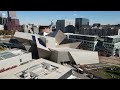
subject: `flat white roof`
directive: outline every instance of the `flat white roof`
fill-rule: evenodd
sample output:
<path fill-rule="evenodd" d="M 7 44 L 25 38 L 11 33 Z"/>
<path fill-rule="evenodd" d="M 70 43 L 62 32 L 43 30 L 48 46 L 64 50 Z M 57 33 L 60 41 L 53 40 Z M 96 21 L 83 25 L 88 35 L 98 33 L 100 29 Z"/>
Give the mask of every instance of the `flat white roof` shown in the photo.
<path fill-rule="evenodd" d="M 75 35 L 82 36 L 93 37 L 97 37 L 99 36 L 93 35 L 86 35 L 80 34 L 68 33 L 63 33 L 66 35 Z"/>
<path fill-rule="evenodd" d="M 49 61 L 41 58 L 41 59 L 36 60 L 20 66 L 5 72 L 1 73 L 0 74 L 0 79 L 21 79 L 19 76 L 21 73 L 22 72 L 26 70 L 27 72 L 34 73 L 36 75 L 38 75 L 39 79 L 58 79 L 68 72 L 71 71 L 71 68 L 66 67 L 62 65 Z M 58 67 L 57 68 L 56 70 L 51 70 L 53 69 L 49 70 L 46 69 L 47 67 L 40 68 L 43 64 L 47 66 L 48 63 L 48 67 L 50 65 L 54 67 Z M 49 67 L 48 69 L 50 69 Z"/>
<path fill-rule="evenodd" d="M 46 36 L 41 36 L 41 35 L 39 36 L 47 39 L 56 39 L 54 37 Z"/>
<path fill-rule="evenodd" d="M 75 23 L 75 20 L 63 19 L 58 20 L 56 21 L 74 21 Z"/>
<path fill-rule="evenodd" d="M 116 35 L 112 36 L 107 36 L 105 37 L 114 38 L 120 38 L 120 35 Z"/>
<path fill-rule="evenodd" d="M 11 49 L 9 50 L 1 51 L 0 54 L 0 60 L 3 60 L 9 58 L 14 57 L 18 55 L 20 55 L 26 53 L 27 53 L 27 52 L 20 49 Z"/>
<path fill-rule="evenodd" d="M 61 47 L 57 48 L 58 47 L 54 48 L 48 48 L 50 49 L 60 51 L 74 51 L 87 52 L 98 52 L 96 51 L 91 51 L 87 50 L 77 49 L 66 47 Z"/>
<path fill-rule="evenodd" d="M 73 43 L 69 43 L 60 45 L 55 46 L 59 48 L 60 46 L 62 48 L 63 47 L 76 48 L 80 45 L 81 42 L 77 42 Z"/>

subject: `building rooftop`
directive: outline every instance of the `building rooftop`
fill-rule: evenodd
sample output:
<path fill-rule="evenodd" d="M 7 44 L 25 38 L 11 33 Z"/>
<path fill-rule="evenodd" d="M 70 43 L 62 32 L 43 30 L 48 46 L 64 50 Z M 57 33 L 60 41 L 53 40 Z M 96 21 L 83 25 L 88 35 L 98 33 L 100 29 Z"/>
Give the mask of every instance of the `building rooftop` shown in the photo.
<path fill-rule="evenodd" d="M 68 77 L 72 74 L 72 72 L 71 68 L 66 67 L 56 63 L 46 60 L 41 58 L 41 59 L 36 60 L 20 66 L 5 72 L 1 73 L 0 74 L 0 78 L 3 79 L 58 79 L 62 77 L 69 72 L 71 72 L 71 73 Z"/>
<path fill-rule="evenodd" d="M 93 37 L 97 37 L 99 36 L 93 35 L 86 35 L 80 34 L 68 33 L 63 33 L 66 35 L 75 35 L 82 36 Z"/>
<path fill-rule="evenodd" d="M 16 55 L 10 52 L 4 52 L 0 53 L 0 60 L 6 59 L 9 58 L 16 56 Z"/>
<path fill-rule="evenodd" d="M 87 50 L 77 49 L 66 47 L 58 47 L 60 48 L 54 47 L 56 48 L 48 48 L 51 49 L 59 51 L 74 51 L 87 52 L 98 52 L 96 51 L 91 51 Z"/>
<path fill-rule="evenodd" d="M 81 43 L 82 42 L 77 42 L 73 43 L 70 43 L 59 45 L 56 46 L 57 48 L 62 47 L 60 48 L 65 47 L 74 48 L 78 48 Z"/>
<path fill-rule="evenodd" d="M 120 35 L 116 35 L 112 36 L 107 36 L 105 37 L 112 38 L 120 38 Z"/>
<path fill-rule="evenodd" d="M 63 19 L 58 20 L 56 21 L 74 21 L 75 23 L 75 20 Z"/>
<path fill-rule="evenodd" d="M 25 51 L 18 49 L 11 49 L 9 50 L 1 51 L 0 54 L 0 60 L 8 59 L 9 58 L 14 57 L 18 55 L 26 53 Z"/>

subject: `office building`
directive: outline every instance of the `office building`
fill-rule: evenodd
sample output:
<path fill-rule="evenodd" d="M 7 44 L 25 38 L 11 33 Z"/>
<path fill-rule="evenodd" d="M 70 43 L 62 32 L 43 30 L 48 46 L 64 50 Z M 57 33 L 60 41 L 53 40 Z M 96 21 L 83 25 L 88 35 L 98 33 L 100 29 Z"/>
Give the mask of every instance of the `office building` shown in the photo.
<path fill-rule="evenodd" d="M 81 28 L 88 27 L 89 27 L 89 19 L 83 18 L 76 18 L 75 21 L 76 33 L 78 33 L 82 34 L 82 32 Z"/>
<path fill-rule="evenodd" d="M 41 58 L 42 59 L 35 60 L 26 64 L 23 65 L 15 68 L 13 69 L 0 74 L 0 79 L 66 79 L 72 75 L 72 69 L 62 65 L 46 60 Z"/>
<path fill-rule="evenodd" d="M 98 28 L 93 28 L 89 29 L 89 35 L 97 35 L 101 37 L 102 35 L 102 37 L 107 36 L 120 35 L 120 29 L 118 28 L 111 27 L 111 28 L 104 27 L 100 27 Z"/>
<path fill-rule="evenodd" d="M 94 22 L 93 27 L 100 27 L 102 25 L 99 23 L 95 23 Z"/>
<path fill-rule="evenodd" d="M 7 22 L 8 21 L 6 17 L 0 17 L 0 25 L 5 25 Z"/>
<path fill-rule="evenodd" d="M 102 37 L 107 36 L 120 35 L 120 29 L 117 27 L 104 27 L 100 26 L 99 28 L 99 23 L 98 25 L 94 25 L 94 27 L 85 28 L 81 28 L 81 33 L 79 34 L 90 35 L 96 35 Z"/>
<path fill-rule="evenodd" d="M 70 41 L 73 42 L 81 42 L 80 47 L 82 49 L 94 51 L 97 43 L 98 41 L 97 42 L 98 36 L 87 35 L 77 34 L 69 33 L 65 33 L 65 34 Z"/>
<path fill-rule="evenodd" d="M 57 20 L 56 25 L 56 30 L 61 30 L 63 32 L 70 33 L 74 33 L 75 31 L 75 21 L 73 20 Z"/>
<path fill-rule="evenodd" d="M 106 55 L 111 55 L 109 56 L 114 55 L 112 56 L 116 55 L 117 50 L 118 51 L 120 51 L 120 36 L 118 35 L 114 35 L 116 36 L 106 36 L 103 43 L 103 45 L 104 49 L 105 47 L 104 52 Z"/>
<path fill-rule="evenodd" d="M 4 13 L 0 13 L 0 25 L 5 25 L 6 24 L 8 20 Z"/>

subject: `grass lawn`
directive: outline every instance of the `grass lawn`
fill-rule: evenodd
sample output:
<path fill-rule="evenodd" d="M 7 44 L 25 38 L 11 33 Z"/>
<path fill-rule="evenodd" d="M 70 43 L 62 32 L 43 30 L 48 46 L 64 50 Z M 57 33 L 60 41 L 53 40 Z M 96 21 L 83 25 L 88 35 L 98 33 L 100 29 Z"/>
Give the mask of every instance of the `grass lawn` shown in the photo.
<path fill-rule="evenodd" d="M 108 68 L 105 67 L 101 69 L 97 70 L 91 70 L 90 72 L 94 75 L 98 77 L 100 77 L 104 79 L 120 79 L 120 67 L 114 66 L 110 66 L 112 67 L 106 67 Z M 109 69 L 111 68 L 115 68 L 113 67 L 117 68 L 114 70 Z"/>
<path fill-rule="evenodd" d="M 6 48 L 0 48 L 0 51 L 2 51 L 6 50 Z"/>

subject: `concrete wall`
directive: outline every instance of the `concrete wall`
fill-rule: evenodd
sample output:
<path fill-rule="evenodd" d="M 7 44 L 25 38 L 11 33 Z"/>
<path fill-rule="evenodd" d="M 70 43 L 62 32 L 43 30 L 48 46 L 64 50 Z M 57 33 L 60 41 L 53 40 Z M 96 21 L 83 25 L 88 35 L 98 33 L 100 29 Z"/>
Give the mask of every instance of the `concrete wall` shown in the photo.
<path fill-rule="evenodd" d="M 55 38 L 57 45 L 59 45 L 63 42 L 66 37 L 66 35 L 60 30 L 59 30 L 55 37 Z"/>
<path fill-rule="evenodd" d="M 3 60 L 0 61 L 0 70 L 4 68 L 5 69 L 6 69 L 13 66 L 18 65 L 16 66 L 20 65 L 19 56 L 15 56 L 17 57 L 14 57 Z"/>
<path fill-rule="evenodd" d="M 0 70 L 4 68 L 5 69 L 10 68 L 8 67 L 16 66 L 17 64 L 17 66 L 25 62 L 32 60 L 32 58 L 31 53 L 27 53 L 17 56 L 6 59 L 2 60 L 0 60 Z M 22 62 L 20 62 L 20 59 L 22 59 Z"/>
<path fill-rule="evenodd" d="M 58 62 L 57 60 L 58 63 L 63 62 L 71 61 L 70 60 L 68 51 L 58 51 Z"/>
<path fill-rule="evenodd" d="M 66 73 L 61 77 L 58 79 L 67 79 L 71 74 L 72 76 L 72 70 L 71 70 Z"/>
<path fill-rule="evenodd" d="M 33 29 L 34 33 L 38 34 L 39 32 L 39 31 L 38 27 L 33 27 Z"/>
<path fill-rule="evenodd" d="M 32 34 L 28 33 L 19 32 L 15 32 L 14 37 L 21 38 L 27 40 L 32 40 Z"/>
<path fill-rule="evenodd" d="M 47 37 L 46 40 L 46 47 L 50 48 L 51 47 L 55 47 L 56 46 L 55 43 L 56 45 L 55 38 Z"/>
<path fill-rule="evenodd" d="M 19 58 L 23 60 L 22 61 L 21 63 L 22 63 L 32 60 L 32 54 L 30 53 L 25 53 L 19 56 Z"/>
<path fill-rule="evenodd" d="M 60 64 L 62 62 L 70 62 L 68 61 L 73 62 L 73 60 L 71 56 L 68 51 L 61 51 L 51 50 L 52 52 L 51 53 L 50 60 L 52 61 Z"/>
<path fill-rule="evenodd" d="M 76 64 L 84 65 L 85 64 L 92 64 L 99 63 L 99 61 L 98 52 L 86 51 L 82 50 L 84 51 L 72 52 L 70 52 L 70 53 L 74 60 Z"/>
<path fill-rule="evenodd" d="M 57 63 L 58 57 L 58 51 L 52 50 L 51 57 L 50 55 L 50 60 L 56 63 Z"/>
<path fill-rule="evenodd" d="M 4 26 L 2 25 L 0 25 L 0 30 L 4 30 Z"/>
<path fill-rule="evenodd" d="M 50 57 L 51 53 L 50 51 L 45 50 L 41 48 L 38 48 L 38 52 L 39 58 L 49 59 L 48 58 Z"/>

